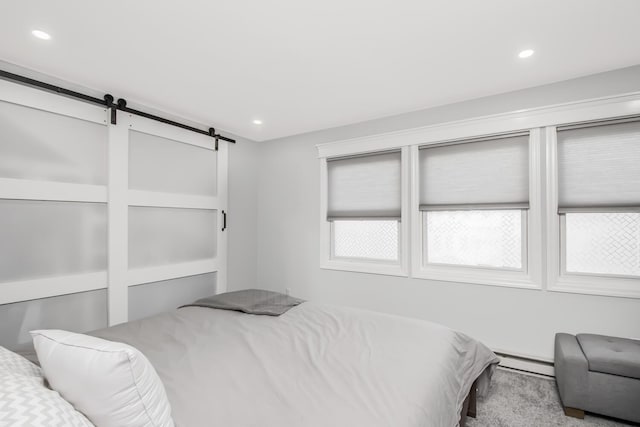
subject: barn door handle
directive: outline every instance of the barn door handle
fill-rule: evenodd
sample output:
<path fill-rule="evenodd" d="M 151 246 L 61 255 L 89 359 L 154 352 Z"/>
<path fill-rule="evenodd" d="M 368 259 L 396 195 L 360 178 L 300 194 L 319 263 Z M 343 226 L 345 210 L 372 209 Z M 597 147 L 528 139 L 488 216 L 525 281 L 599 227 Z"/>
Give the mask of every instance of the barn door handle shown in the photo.
<path fill-rule="evenodd" d="M 222 209 L 223 222 L 222 231 L 225 231 L 227 227 L 227 215 L 225 211 L 223 210 Z"/>

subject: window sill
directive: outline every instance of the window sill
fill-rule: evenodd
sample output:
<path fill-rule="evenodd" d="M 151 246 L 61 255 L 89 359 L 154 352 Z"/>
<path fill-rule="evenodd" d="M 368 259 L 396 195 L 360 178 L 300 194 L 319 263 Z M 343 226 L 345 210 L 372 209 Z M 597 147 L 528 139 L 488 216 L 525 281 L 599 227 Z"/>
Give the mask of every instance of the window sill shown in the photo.
<path fill-rule="evenodd" d="M 549 282 L 548 291 L 571 293 L 614 297 L 633 298 L 640 298 L 640 279 L 585 276 L 577 275 L 565 275 L 557 277 L 554 281 Z"/>
<path fill-rule="evenodd" d="M 523 272 L 494 270 L 469 267 L 430 266 L 428 267 L 422 267 L 413 274 L 415 278 L 438 281 L 443 281 L 474 284 L 515 288 L 541 290 L 541 285 L 533 279 L 530 275 Z"/>
<path fill-rule="evenodd" d="M 404 270 L 400 264 L 390 264 L 362 261 L 351 261 L 331 259 L 322 262 L 319 268 L 330 270 L 334 270 L 365 273 L 403 277 L 408 277 L 408 273 Z"/>

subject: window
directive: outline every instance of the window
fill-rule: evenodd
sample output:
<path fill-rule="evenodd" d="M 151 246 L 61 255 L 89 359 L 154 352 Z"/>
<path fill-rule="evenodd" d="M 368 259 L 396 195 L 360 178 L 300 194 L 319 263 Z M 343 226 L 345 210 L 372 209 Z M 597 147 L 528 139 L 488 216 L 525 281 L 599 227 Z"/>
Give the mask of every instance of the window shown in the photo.
<path fill-rule="evenodd" d="M 385 261 L 396 261 L 399 259 L 398 234 L 398 220 L 336 220 L 332 222 L 333 234 L 333 257 L 342 258 L 360 258 Z"/>
<path fill-rule="evenodd" d="M 640 276 L 640 213 L 624 212 L 611 212 L 609 213 L 567 213 L 564 226 L 566 243 L 565 248 L 565 272 L 570 273 L 580 273 L 606 275 L 631 276 Z"/>
<path fill-rule="evenodd" d="M 408 276 L 410 262 L 412 277 L 440 281 L 470 283 L 613 296 L 640 298 L 640 96 L 633 94 L 530 111 L 522 111 L 431 126 L 318 145 L 321 180 L 321 267 L 331 269 Z"/>
<path fill-rule="evenodd" d="M 339 262 L 388 264 L 399 265 L 401 261 L 400 239 L 401 233 L 402 180 L 401 151 L 394 151 L 328 159 L 326 164 L 327 184 L 326 218 L 330 242 L 328 258 Z"/>
<path fill-rule="evenodd" d="M 523 226 L 526 222 L 522 210 L 472 210 L 468 211 L 428 211 L 423 214 L 423 240 L 427 246 L 423 249 L 424 264 L 443 264 L 460 265 L 517 270 L 522 270 L 524 266 L 523 253 Z"/>
<path fill-rule="evenodd" d="M 561 275 L 589 275 L 619 277 L 640 277 L 640 121 L 618 121 L 561 128 L 557 132 L 558 184 L 558 205 L 561 251 Z"/>
<path fill-rule="evenodd" d="M 516 271 L 526 271 L 527 211 L 529 207 L 529 133 L 479 139 L 452 144 L 422 147 L 419 151 L 420 189 L 420 210 L 422 214 L 423 265 L 429 267 L 441 265 Z"/>

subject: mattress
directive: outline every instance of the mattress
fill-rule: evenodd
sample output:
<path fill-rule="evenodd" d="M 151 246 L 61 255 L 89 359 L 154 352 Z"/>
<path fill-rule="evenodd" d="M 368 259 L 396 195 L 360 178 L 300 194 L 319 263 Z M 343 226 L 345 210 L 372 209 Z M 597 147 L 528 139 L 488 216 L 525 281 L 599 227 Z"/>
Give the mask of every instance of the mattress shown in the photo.
<path fill-rule="evenodd" d="M 244 314 L 240 312 L 198 307 L 185 307 L 178 310 L 96 331 L 92 335 L 133 345 L 145 354 L 157 371 L 165 386 L 176 425 L 183 427 L 213 426 L 236 427 L 318 427 L 334 426 L 453 427 L 458 425 L 460 410 L 474 380 L 498 361 L 497 357 L 484 345 L 466 335 L 426 321 L 365 311 L 306 302 L 277 317 Z"/>

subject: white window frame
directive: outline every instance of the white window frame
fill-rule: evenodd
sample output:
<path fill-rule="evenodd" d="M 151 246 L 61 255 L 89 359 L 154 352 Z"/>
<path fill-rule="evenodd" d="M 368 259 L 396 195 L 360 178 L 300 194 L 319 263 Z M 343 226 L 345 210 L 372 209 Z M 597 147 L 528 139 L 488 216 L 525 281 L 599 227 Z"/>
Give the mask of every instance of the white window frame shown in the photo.
<path fill-rule="evenodd" d="M 600 275 L 592 273 L 570 273 L 566 272 L 564 265 L 564 216 L 558 214 L 558 169 L 557 146 L 557 126 L 549 126 L 545 128 L 546 138 L 546 154 L 547 164 L 546 168 L 547 190 L 547 239 L 548 243 L 547 258 L 547 277 L 548 289 L 554 291 L 601 295 L 625 297 L 640 298 L 640 279 L 631 277 L 607 275 Z"/>
<path fill-rule="evenodd" d="M 11 103 L 104 125 L 108 140 L 107 165 L 107 185 L 92 185 L 20 179 L 0 178 L 0 199 L 7 199 L 105 203 L 107 207 L 107 265 L 105 271 L 4 282 L 0 283 L 0 304 L 4 304 L 103 289 L 107 290 L 107 317 L 109 326 L 128 321 L 128 288 L 135 285 L 207 273 L 216 272 L 216 292 L 226 291 L 227 233 L 222 231 L 222 210 L 227 210 L 228 143 L 220 141 L 217 153 L 217 197 L 210 197 L 128 190 L 129 130 L 135 130 L 211 150 L 215 150 L 212 138 L 127 113 L 118 112 L 116 125 L 110 124 L 110 112 L 105 108 L 0 79 L 0 101 Z M 191 209 L 217 209 L 217 247 L 215 259 L 165 265 L 147 268 L 128 269 L 128 206 L 177 207 Z"/>
<path fill-rule="evenodd" d="M 529 130 L 529 209 L 524 211 L 522 240 L 523 246 L 522 257 L 523 269 L 518 270 L 443 264 L 424 264 L 425 252 L 423 212 L 419 208 L 420 175 L 419 166 L 419 146 L 412 146 L 413 157 L 412 180 L 412 203 L 411 212 L 413 216 L 412 227 L 414 238 L 412 267 L 414 277 L 432 280 L 462 282 L 489 285 L 536 289 L 541 288 L 542 284 L 540 275 L 542 235 L 541 214 L 541 133 L 539 128 Z M 430 143 L 421 146 L 434 145 Z"/>
<path fill-rule="evenodd" d="M 635 279 L 605 278 L 579 275 L 559 277 L 560 254 L 557 212 L 556 176 L 549 173 L 556 161 L 549 147 L 550 141 L 549 127 L 573 123 L 601 120 L 640 114 L 640 91 L 624 94 L 455 121 L 399 131 L 320 144 L 317 145 L 320 168 L 321 197 L 320 210 L 320 268 L 380 274 L 407 275 L 405 271 L 410 272 L 411 277 L 444 281 L 474 283 L 549 291 L 570 292 L 640 298 L 640 283 Z M 467 267 L 457 267 L 435 271 L 422 271 L 422 216 L 418 208 L 417 175 L 418 147 L 440 142 L 522 131 L 530 131 L 531 139 L 536 140 L 530 147 L 530 206 L 528 216 L 528 270 L 526 276 L 500 271 L 496 274 L 492 271 L 469 271 Z M 377 264 L 340 262 L 329 259 L 330 243 L 330 229 L 326 222 L 327 186 L 326 158 L 396 149 L 409 150 L 409 169 L 403 153 L 403 177 L 409 173 L 408 186 L 403 179 L 402 254 L 403 263 L 410 259 L 410 268 L 403 265 L 402 274 Z M 409 206 L 405 206 L 408 191 Z M 407 227 L 406 216 L 411 222 Z M 555 132 L 552 136 L 555 145 Z"/>
<path fill-rule="evenodd" d="M 328 188 L 327 156 L 320 158 L 320 192 L 321 196 L 320 205 L 320 268 L 325 269 L 370 273 L 408 277 L 409 231 L 409 217 L 408 213 L 409 197 L 409 147 L 402 147 L 401 152 L 401 218 L 398 225 L 398 239 L 399 243 L 398 254 L 398 262 L 370 259 L 332 257 L 333 249 L 333 232 L 331 222 L 327 220 Z M 354 154 L 376 153 L 374 151 L 362 151 Z"/>

